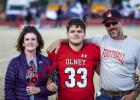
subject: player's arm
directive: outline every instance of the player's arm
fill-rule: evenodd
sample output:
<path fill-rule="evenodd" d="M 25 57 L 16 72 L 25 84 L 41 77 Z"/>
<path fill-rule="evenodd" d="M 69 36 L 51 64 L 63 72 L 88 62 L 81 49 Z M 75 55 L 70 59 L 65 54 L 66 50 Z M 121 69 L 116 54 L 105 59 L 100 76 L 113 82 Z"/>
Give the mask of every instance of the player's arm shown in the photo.
<path fill-rule="evenodd" d="M 47 89 L 48 90 L 52 92 L 56 92 L 58 88 L 58 82 L 59 84 L 58 80 L 57 73 L 55 69 L 52 69 L 50 74 L 49 75 L 47 83 L 47 87 L 46 85 Z"/>
<path fill-rule="evenodd" d="M 53 66 L 50 72 L 49 77 L 47 83 L 47 88 L 49 91 L 56 92 L 58 87 L 58 82 L 59 84 L 58 80 L 58 76 L 57 78 L 58 74 L 56 69 L 57 69 L 56 65 L 57 67 L 57 59 L 56 61 L 57 57 L 57 53 L 56 55 L 54 52 L 52 52 L 48 54 L 48 58 L 50 59 L 53 64 Z"/>
<path fill-rule="evenodd" d="M 49 45 L 46 51 L 48 52 L 46 53 L 52 53 L 50 52 L 55 51 L 55 53 L 57 53 L 60 47 L 62 42 L 68 42 L 68 39 L 58 39 L 56 40 Z"/>
<path fill-rule="evenodd" d="M 100 59 L 100 48 L 99 47 L 95 45 L 96 47 L 95 52 L 96 50 L 96 56 L 95 54 L 96 60 L 95 59 L 96 62 L 95 71 L 99 76 L 100 74 L 100 64 L 101 66 L 100 62 L 101 64 Z"/>
<path fill-rule="evenodd" d="M 47 88 L 49 91 L 56 92 L 58 87 L 57 86 L 55 82 L 51 80 L 48 80 L 47 84 Z"/>
<path fill-rule="evenodd" d="M 100 74 L 100 63 L 96 65 L 95 67 L 95 71 L 99 76 Z"/>

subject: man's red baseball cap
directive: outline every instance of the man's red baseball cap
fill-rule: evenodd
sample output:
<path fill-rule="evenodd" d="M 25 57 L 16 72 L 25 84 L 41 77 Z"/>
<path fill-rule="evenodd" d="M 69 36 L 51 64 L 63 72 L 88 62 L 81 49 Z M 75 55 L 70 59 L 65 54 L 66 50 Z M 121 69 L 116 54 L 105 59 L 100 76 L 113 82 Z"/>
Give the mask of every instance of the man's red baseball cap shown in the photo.
<path fill-rule="evenodd" d="M 116 10 L 114 9 L 110 10 L 112 9 L 105 11 L 102 16 L 103 20 L 102 23 L 104 23 L 108 20 L 112 19 L 113 20 L 119 20 L 123 19 L 122 15 Z"/>

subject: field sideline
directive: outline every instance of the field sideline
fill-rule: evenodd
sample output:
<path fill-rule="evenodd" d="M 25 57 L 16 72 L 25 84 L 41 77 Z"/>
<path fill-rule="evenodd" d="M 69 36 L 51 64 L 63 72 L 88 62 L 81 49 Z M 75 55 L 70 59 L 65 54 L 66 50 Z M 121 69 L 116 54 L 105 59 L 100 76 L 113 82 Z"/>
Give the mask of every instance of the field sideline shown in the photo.
<path fill-rule="evenodd" d="M 19 29 L 11 29 L 7 27 L 0 27 L 0 92 L 0 100 L 4 100 L 3 95 L 4 97 L 4 90 L 3 92 L 4 86 L 4 78 L 7 67 L 8 62 L 9 64 L 10 59 L 18 55 L 18 52 L 17 52 L 15 47 L 17 39 L 21 30 Z M 61 38 L 66 38 L 66 31 L 65 27 L 59 28 L 53 28 L 51 29 L 46 27 L 46 28 L 39 29 L 39 30 L 41 33 L 45 42 L 45 46 L 42 53 L 45 55 L 46 55 L 46 51 L 45 50 L 50 43 L 56 39 Z M 89 37 L 94 36 L 98 34 L 107 34 L 105 28 L 102 26 L 88 26 L 87 28 L 87 32 L 86 37 Z M 129 36 L 132 37 L 136 38 L 136 39 L 140 40 L 140 25 L 138 28 L 138 26 L 136 27 L 124 26 L 124 33 Z M 94 83 L 95 81 L 95 87 L 97 91 L 98 89 L 98 79 L 96 75 L 95 74 Z M 49 97 L 49 100 L 54 100 L 53 97 Z M 139 98 L 136 100 L 140 100 L 140 95 Z M 140 71 L 138 73 L 140 76 Z"/>

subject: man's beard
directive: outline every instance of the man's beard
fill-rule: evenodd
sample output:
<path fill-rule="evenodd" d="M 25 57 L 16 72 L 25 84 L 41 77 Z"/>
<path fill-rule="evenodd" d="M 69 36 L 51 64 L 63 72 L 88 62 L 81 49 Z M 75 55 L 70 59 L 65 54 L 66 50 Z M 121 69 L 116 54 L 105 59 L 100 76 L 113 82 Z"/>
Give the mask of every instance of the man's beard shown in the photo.
<path fill-rule="evenodd" d="M 116 38 L 118 34 L 119 33 L 113 32 L 110 34 L 111 39 L 112 38 Z"/>
<path fill-rule="evenodd" d="M 117 31 L 117 28 L 113 28 L 109 30 L 111 33 L 110 34 L 111 39 L 112 38 L 116 38 L 118 35 L 118 33 L 116 31 L 115 33 L 114 30 Z M 110 31 L 114 31 L 112 32 Z"/>

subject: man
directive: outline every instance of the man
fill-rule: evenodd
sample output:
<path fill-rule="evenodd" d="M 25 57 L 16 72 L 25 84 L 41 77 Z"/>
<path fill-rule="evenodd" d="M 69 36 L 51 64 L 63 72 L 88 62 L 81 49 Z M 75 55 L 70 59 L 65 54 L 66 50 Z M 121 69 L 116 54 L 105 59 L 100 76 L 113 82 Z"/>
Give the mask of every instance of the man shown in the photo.
<path fill-rule="evenodd" d="M 108 33 L 108 35 L 100 36 L 98 37 L 94 37 L 88 40 L 88 41 L 96 44 L 100 47 L 101 51 L 101 57 L 100 76 L 100 82 L 101 90 L 97 97 L 95 98 L 98 100 L 122 100 L 120 99 L 129 100 L 135 100 L 138 95 L 140 92 L 140 83 L 136 88 L 133 80 L 133 76 L 136 71 L 136 67 L 140 68 L 140 42 L 125 35 L 124 34 L 122 28 L 122 19 L 123 19 L 121 15 L 118 11 L 114 10 L 107 10 L 103 15 L 103 22 L 102 22 L 105 26 Z M 49 46 L 51 47 L 47 49 L 51 52 L 50 48 L 53 49 L 54 49 L 55 46 Z M 60 40 L 56 43 L 55 41 L 55 45 L 59 45 L 58 43 Z"/>
<path fill-rule="evenodd" d="M 49 57 L 53 61 L 55 68 L 58 72 L 59 81 L 58 94 L 58 100 L 94 100 L 94 89 L 93 80 L 94 70 L 98 70 L 97 64 L 99 63 L 100 59 L 100 49 L 96 45 L 88 43 L 84 43 L 84 39 L 86 31 L 86 27 L 84 22 L 82 20 L 78 19 L 72 19 L 68 22 L 67 27 L 67 29 L 68 43 L 62 43 L 60 48 L 57 54 L 53 53 L 49 54 L 48 58 Z M 50 82 L 51 83 L 47 85 L 48 89 L 52 91 L 55 90 L 56 86 L 55 84 Z"/>
<path fill-rule="evenodd" d="M 104 24 L 108 33 L 108 35 L 105 35 L 100 37 L 92 38 L 90 41 L 100 46 L 101 52 L 101 62 L 100 79 L 101 91 L 101 95 L 97 96 L 96 100 L 120 100 L 122 97 L 126 100 L 135 100 L 138 94 L 138 91 L 135 91 L 135 85 L 133 81 L 133 75 L 136 71 L 136 69 L 137 65 L 140 69 L 140 42 L 125 35 L 124 34 L 122 28 L 122 17 L 120 13 L 118 11 L 114 10 L 107 10 L 103 15 L 103 19 L 102 23 Z"/>

